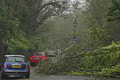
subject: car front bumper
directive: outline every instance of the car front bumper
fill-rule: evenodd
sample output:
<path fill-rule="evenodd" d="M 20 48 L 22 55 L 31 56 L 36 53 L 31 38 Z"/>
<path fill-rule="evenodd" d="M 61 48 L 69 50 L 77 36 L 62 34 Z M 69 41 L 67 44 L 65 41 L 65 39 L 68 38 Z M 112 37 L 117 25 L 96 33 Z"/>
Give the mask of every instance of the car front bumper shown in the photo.
<path fill-rule="evenodd" d="M 30 73 L 29 69 L 25 69 L 27 70 L 4 70 L 2 71 L 2 75 L 6 77 L 23 77 L 29 75 L 30 75 Z"/>

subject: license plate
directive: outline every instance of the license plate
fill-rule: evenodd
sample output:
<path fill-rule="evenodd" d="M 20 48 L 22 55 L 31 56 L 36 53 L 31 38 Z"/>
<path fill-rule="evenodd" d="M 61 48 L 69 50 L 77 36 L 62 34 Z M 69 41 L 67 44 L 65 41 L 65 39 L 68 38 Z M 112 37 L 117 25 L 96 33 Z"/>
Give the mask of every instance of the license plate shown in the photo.
<path fill-rule="evenodd" d="M 12 68 L 21 68 L 21 65 L 12 65 Z"/>
<path fill-rule="evenodd" d="M 15 75 L 9 75 L 9 77 L 15 77 Z"/>
<path fill-rule="evenodd" d="M 35 60 L 39 60 L 39 58 L 35 58 Z"/>

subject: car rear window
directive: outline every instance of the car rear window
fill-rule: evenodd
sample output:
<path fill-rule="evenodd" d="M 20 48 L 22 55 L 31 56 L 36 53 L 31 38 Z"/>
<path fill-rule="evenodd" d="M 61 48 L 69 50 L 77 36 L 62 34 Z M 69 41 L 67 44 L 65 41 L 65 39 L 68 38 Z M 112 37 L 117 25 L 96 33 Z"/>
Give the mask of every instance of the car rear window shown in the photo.
<path fill-rule="evenodd" d="M 35 56 L 36 55 L 44 56 L 45 54 L 45 52 L 36 52 L 32 54 Z"/>
<path fill-rule="evenodd" d="M 24 57 L 7 57 L 6 60 L 6 62 L 25 62 L 25 61 Z"/>

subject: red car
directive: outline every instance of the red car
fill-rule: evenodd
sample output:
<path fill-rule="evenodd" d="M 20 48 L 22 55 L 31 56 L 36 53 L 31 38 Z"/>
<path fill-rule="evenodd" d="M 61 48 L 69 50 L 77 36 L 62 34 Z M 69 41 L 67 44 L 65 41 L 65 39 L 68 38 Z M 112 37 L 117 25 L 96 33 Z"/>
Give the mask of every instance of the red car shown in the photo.
<path fill-rule="evenodd" d="M 46 53 L 47 52 L 33 52 L 31 57 L 30 58 L 30 63 L 32 66 L 37 64 L 38 63 L 42 60 L 45 60 L 47 58 Z"/>

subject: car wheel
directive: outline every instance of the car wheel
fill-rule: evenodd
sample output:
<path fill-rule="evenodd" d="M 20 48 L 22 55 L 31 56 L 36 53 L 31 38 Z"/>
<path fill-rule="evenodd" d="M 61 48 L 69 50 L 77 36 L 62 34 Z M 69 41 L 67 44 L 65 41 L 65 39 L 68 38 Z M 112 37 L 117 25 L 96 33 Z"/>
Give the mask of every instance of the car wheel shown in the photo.
<path fill-rule="evenodd" d="M 30 74 L 29 74 L 25 76 L 25 79 L 29 79 L 30 78 Z"/>
<path fill-rule="evenodd" d="M 1 79 L 1 80 L 6 79 L 7 79 L 9 78 L 5 75 L 4 74 L 2 71 L 2 69 L 0 74 L 1 76 L 0 75 Z"/>
<path fill-rule="evenodd" d="M 4 79 L 5 79 L 5 77 L 2 73 L 1 75 L 1 80 Z"/>
<path fill-rule="evenodd" d="M 1 73 L 0 75 L 0 80 L 2 80 Z"/>
<path fill-rule="evenodd" d="M 4 77 L 1 69 L 0 74 L 0 80 L 4 79 Z"/>
<path fill-rule="evenodd" d="M 2 78 L 1 74 L 2 75 L 0 70 L 0 80 L 1 80 L 1 76 Z"/>
<path fill-rule="evenodd" d="M 34 67 L 37 65 L 34 63 L 30 63 L 31 66 Z"/>

